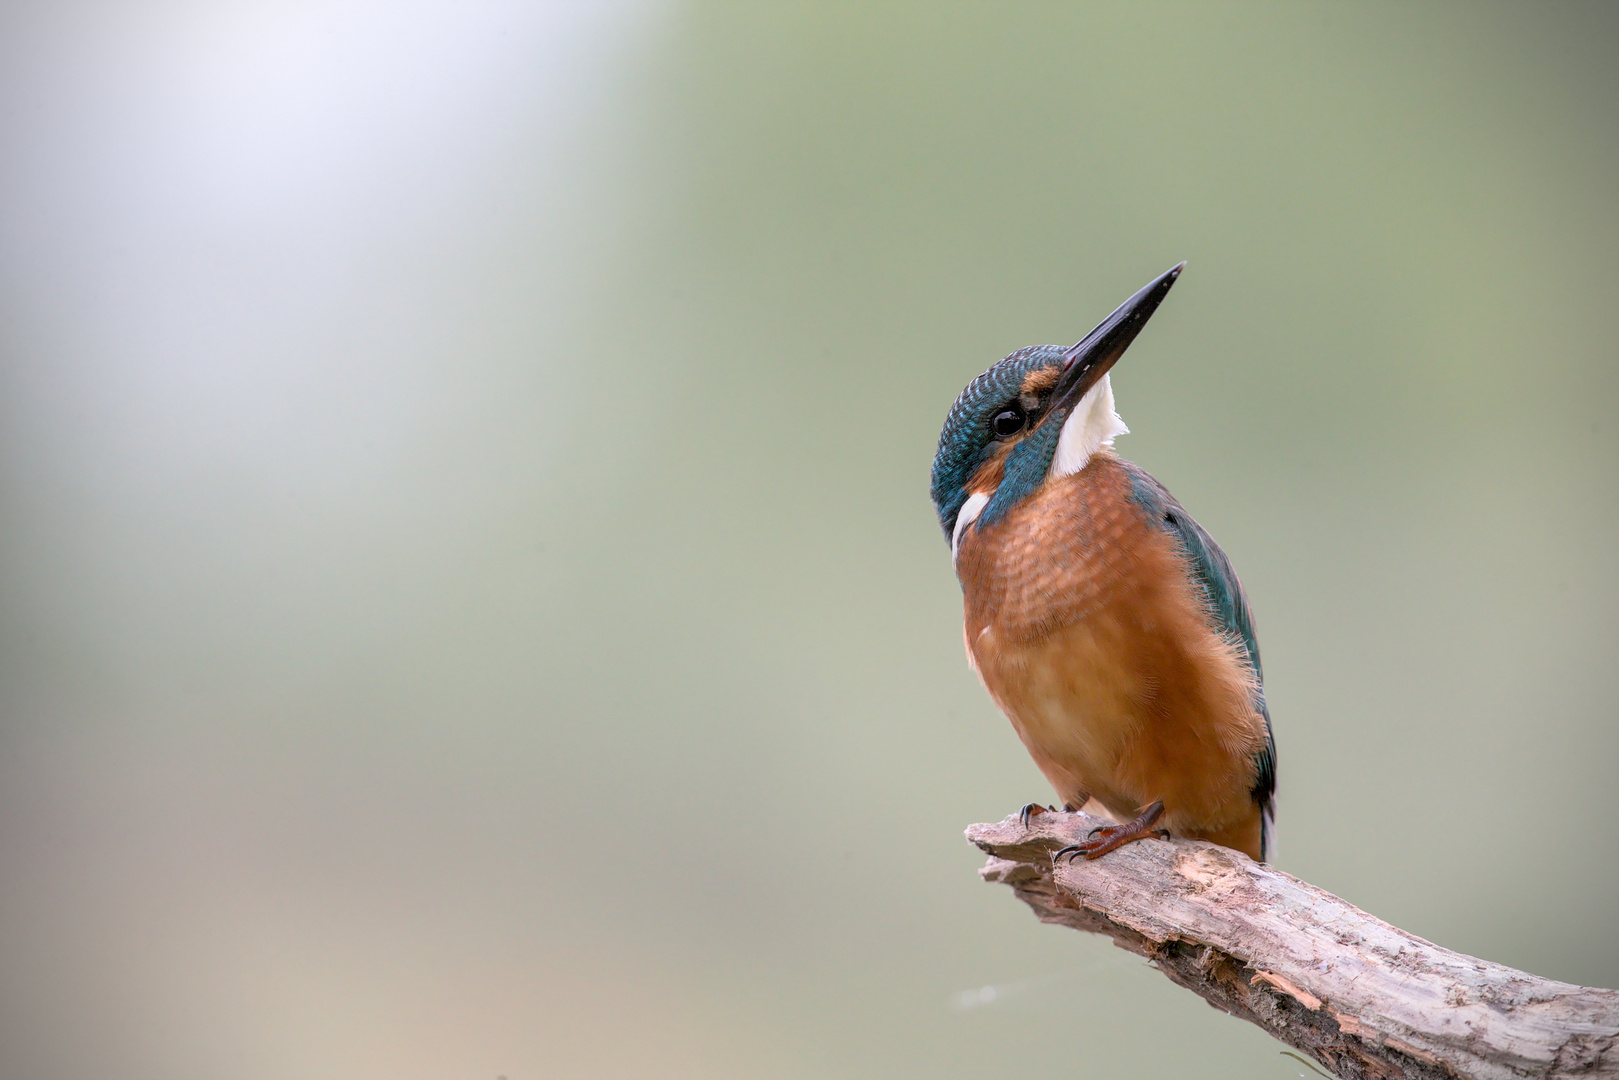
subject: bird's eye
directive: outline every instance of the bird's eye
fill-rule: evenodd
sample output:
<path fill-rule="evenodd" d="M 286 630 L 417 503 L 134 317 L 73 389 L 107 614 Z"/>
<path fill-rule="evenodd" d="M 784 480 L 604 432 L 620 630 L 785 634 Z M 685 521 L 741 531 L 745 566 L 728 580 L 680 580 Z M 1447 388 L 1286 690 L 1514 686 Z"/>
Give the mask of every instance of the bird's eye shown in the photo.
<path fill-rule="evenodd" d="M 995 414 L 991 421 L 991 428 L 997 438 L 1007 438 L 1016 434 L 1023 429 L 1027 418 L 1021 408 L 1011 405 Z"/>

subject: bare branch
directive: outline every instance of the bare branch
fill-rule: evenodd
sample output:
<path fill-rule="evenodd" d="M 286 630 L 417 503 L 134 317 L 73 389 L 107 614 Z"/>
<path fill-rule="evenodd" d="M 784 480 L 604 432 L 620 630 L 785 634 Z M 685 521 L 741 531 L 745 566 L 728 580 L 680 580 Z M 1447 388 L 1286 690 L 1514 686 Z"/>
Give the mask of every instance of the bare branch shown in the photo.
<path fill-rule="evenodd" d="M 1042 920 L 1109 936 L 1119 947 L 1148 958 L 1172 980 L 1224 1011 L 1249 1020 L 1344 1078 L 1479 1078 L 1483 1080 L 1553 1077 L 1619 1077 L 1619 991 L 1573 986 L 1444 949 L 1374 918 L 1337 897 L 1231 850 L 1201 841 L 1140 841 L 1097 860 L 1052 861 L 1052 853 L 1105 821 L 1080 814 L 1053 812 L 1034 816 L 1026 828 L 1017 818 L 969 827 L 967 837 L 992 856 L 980 873 L 987 880 L 1010 885 Z"/>

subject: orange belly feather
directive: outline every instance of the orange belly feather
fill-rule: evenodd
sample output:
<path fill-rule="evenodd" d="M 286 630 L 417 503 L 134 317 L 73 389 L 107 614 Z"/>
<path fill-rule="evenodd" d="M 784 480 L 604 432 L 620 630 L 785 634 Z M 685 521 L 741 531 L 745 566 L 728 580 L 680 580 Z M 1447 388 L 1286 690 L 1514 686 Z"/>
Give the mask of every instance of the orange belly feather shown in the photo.
<path fill-rule="evenodd" d="M 1184 554 L 1130 499 L 1131 478 L 1115 456 L 1102 452 L 1076 474 L 1048 482 L 992 526 L 966 530 L 956 564 L 965 594 L 965 636 L 970 659 L 984 684 L 1060 797 L 1076 807 L 1093 797 L 1122 822 L 1156 799 L 1166 806 L 1161 824 L 1175 835 L 1202 838 L 1260 857 L 1260 811 L 1250 795 L 1256 776 L 1255 755 L 1264 744 L 1264 723 L 1253 703 L 1254 681 L 1240 648 L 1217 632 Z"/>

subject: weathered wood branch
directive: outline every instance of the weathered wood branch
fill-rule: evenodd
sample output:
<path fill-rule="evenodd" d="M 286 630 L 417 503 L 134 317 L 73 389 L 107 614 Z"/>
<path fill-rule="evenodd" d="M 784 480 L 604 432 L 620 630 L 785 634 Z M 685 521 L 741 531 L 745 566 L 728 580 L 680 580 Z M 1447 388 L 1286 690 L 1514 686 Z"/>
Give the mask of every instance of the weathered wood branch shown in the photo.
<path fill-rule="evenodd" d="M 992 856 L 980 873 L 987 880 L 1010 885 L 1041 920 L 1109 936 L 1118 946 L 1147 958 L 1173 981 L 1205 998 L 1211 1005 L 1252 1022 L 1343 1078 L 1480 1078 L 1484 1080 L 1554 1077 L 1619 1077 L 1619 991 L 1576 986 L 1539 977 L 1442 948 L 1396 928 L 1297 878 L 1207 842 L 1147 840 L 1131 844 L 1097 860 L 1052 863 L 1052 853 L 1103 822 L 1080 813 L 1037 814 L 1025 828 L 1017 818 L 969 827 L 967 837 Z"/>

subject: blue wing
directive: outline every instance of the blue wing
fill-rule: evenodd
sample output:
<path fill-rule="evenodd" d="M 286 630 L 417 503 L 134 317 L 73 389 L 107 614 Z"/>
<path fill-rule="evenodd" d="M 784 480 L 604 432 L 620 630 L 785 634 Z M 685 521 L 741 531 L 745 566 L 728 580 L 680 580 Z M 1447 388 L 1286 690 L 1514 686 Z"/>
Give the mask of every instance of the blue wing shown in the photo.
<path fill-rule="evenodd" d="M 1263 689 L 1261 662 L 1251 613 L 1239 579 L 1224 551 L 1157 480 L 1137 466 L 1125 462 L 1132 478 L 1133 497 L 1158 526 L 1174 537 L 1186 553 L 1204 591 L 1215 623 L 1230 637 L 1242 643 L 1254 674 L 1257 687 L 1255 705 L 1265 722 L 1265 745 L 1256 755 L 1256 781 L 1251 793 L 1261 810 L 1262 830 L 1261 844 L 1262 858 L 1269 856 L 1274 828 L 1276 776 L 1276 750 Z"/>

